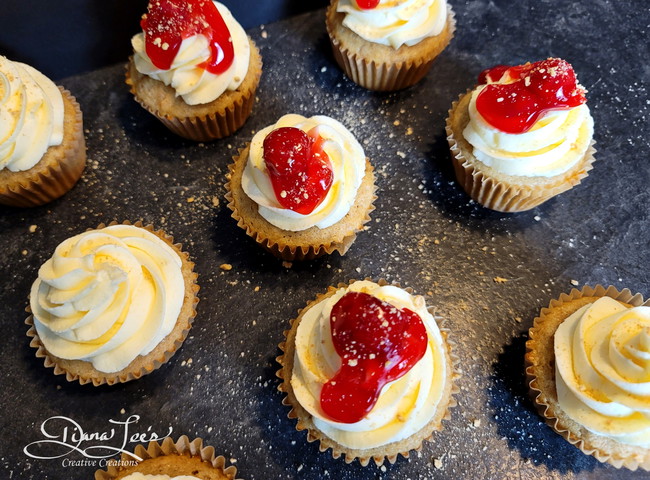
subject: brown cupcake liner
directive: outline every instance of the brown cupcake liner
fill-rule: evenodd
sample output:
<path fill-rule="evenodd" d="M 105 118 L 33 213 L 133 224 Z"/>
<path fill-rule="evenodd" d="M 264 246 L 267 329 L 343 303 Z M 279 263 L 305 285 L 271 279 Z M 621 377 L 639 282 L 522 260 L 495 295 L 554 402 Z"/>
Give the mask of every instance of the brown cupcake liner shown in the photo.
<path fill-rule="evenodd" d="M 48 352 L 42 342 L 34 325 L 33 315 L 29 306 L 25 309 L 30 314 L 24 323 L 29 326 L 27 336 L 31 338 L 30 346 L 36 349 L 36 358 L 44 358 L 44 367 L 53 369 L 55 375 L 65 375 L 67 381 L 72 382 L 77 381 L 82 385 L 91 383 L 95 386 L 106 384 L 111 385 L 127 382 L 138 379 L 156 370 L 170 359 L 182 345 L 188 334 L 197 313 L 196 308 L 199 301 L 198 292 L 200 288 L 197 283 L 198 274 L 194 272 L 194 263 L 190 261 L 188 253 L 183 251 L 181 244 L 175 244 L 173 237 L 160 230 L 155 230 L 152 225 L 145 225 L 140 221 L 133 223 L 126 221 L 120 223 L 114 221 L 106 225 L 101 223 L 97 229 L 119 224 L 135 226 L 149 231 L 165 241 L 182 259 L 186 292 L 180 316 L 187 309 L 187 318 L 178 318 L 173 330 L 150 352 L 145 356 L 140 355 L 123 369 L 117 372 L 102 372 L 95 369 L 90 362 L 82 360 L 69 360 L 60 358 Z"/>
<path fill-rule="evenodd" d="M 366 176 L 370 175 L 372 182 L 372 192 L 369 204 L 365 209 L 364 217 L 358 222 L 354 229 L 343 231 L 322 242 L 314 243 L 296 244 L 296 238 L 301 232 L 284 231 L 270 224 L 259 215 L 256 208 L 246 214 L 242 214 L 243 202 L 251 205 L 254 203 L 243 191 L 241 187 L 242 165 L 237 166 L 240 161 L 245 166 L 250 143 L 244 148 L 239 150 L 239 154 L 233 157 L 234 163 L 229 165 L 229 179 L 226 185 L 227 191 L 225 196 L 228 208 L 232 211 L 231 217 L 237 221 L 237 225 L 245 231 L 248 236 L 254 239 L 257 244 L 275 256 L 287 262 L 309 260 L 325 255 L 329 255 L 337 252 L 341 255 L 345 254 L 356 238 L 357 234 L 370 220 L 370 213 L 375 210 L 374 201 L 378 198 L 375 194 L 376 190 L 374 169 L 366 158 Z M 269 232 L 263 232 L 256 228 L 255 223 L 264 223 L 268 228 Z"/>
<path fill-rule="evenodd" d="M 585 286 L 580 290 L 574 289 L 568 294 L 563 294 L 557 299 L 551 300 L 549 306 L 541 309 L 539 316 L 534 319 L 533 325 L 529 331 L 529 339 L 526 343 L 525 369 L 531 397 L 538 412 L 553 430 L 584 453 L 593 456 L 600 462 L 609 464 L 619 469 L 623 467 L 633 471 L 639 468 L 650 472 L 650 449 L 623 444 L 591 432 L 570 418 L 559 406 L 555 384 L 554 349 L 553 334 L 562 321 L 583 306 L 603 297 L 609 297 L 629 307 L 650 306 L 650 300 L 645 301 L 641 293 L 634 294 L 627 288 L 620 291 L 613 286 L 596 285 L 595 287 Z M 561 317 L 549 318 L 561 308 Z"/>
<path fill-rule="evenodd" d="M 455 15 L 451 5 L 447 4 L 447 22 L 445 28 L 439 35 L 447 35 L 448 39 L 438 52 L 434 52 L 433 56 L 419 58 L 409 61 L 392 62 L 388 61 L 380 61 L 360 55 L 345 47 L 334 35 L 329 21 L 335 4 L 331 3 L 327 11 L 327 20 L 326 25 L 332 48 L 333 55 L 338 65 L 353 82 L 367 89 L 377 91 L 395 91 L 409 87 L 417 83 L 427 74 L 436 58 L 450 42 L 454 35 L 456 26 Z"/>
<path fill-rule="evenodd" d="M 581 183 L 593 166 L 595 151 L 595 141 L 591 140 L 590 144 L 576 171 L 570 170 L 559 180 L 553 183 L 536 185 L 529 185 L 511 184 L 493 177 L 488 174 L 465 156 L 452 127 L 452 115 L 465 95 L 469 95 L 470 89 L 465 94 L 461 94 L 458 100 L 453 102 L 446 121 L 446 132 L 456 179 L 463 189 L 473 200 L 487 208 L 504 213 L 511 213 L 527 211 L 568 190 Z"/>
<path fill-rule="evenodd" d="M 79 105 L 74 96 L 66 89 L 59 87 L 67 109 L 73 107 L 74 125 L 68 135 L 64 134 L 63 143 L 59 146 L 49 148 L 41 162 L 46 162 L 43 166 L 37 164 L 28 171 L 18 180 L 10 181 L 6 184 L 0 184 L 0 204 L 17 207 L 33 207 L 48 203 L 64 195 L 77 183 L 86 165 L 86 151 L 82 113 Z M 61 149 L 56 153 L 62 159 L 57 162 L 47 162 L 48 152 L 54 149 Z M 70 112 L 66 112 L 66 118 Z M 64 128 L 68 128 L 67 124 Z"/>
<path fill-rule="evenodd" d="M 254 73 L 255 77 L 253 84 L 248 89 L 242 90 L 232 104 L 210 114 L 185 117 L 178 117 L 160 112 L 154 105 L 150 105 L 138 96 L 130 70 L 132 62 L 131 56 L 126 67 L 126 82 L 136 101 L 146 110 L 157 118 L 172 132 L 186 139 L 197 141 L 209 141 L 226 137 L 233 134 L 242 127 L 252 112 L 255 101 L 255 95 L 261 76 L 261 57 L 258 49 L 254 42 L 249 39 L 251 46 L 251 59 L 256 58 L 260 59 L 259 71 Z M 250 69 L 254 67 L 252 61 L 247 75 L 251 74 Z"/>
<path fill-rule="evenodd" d="M 232 465 L 226 467 L 226 459 L 222 456 L 217 456 L 213 447 L 204 445 L 201 437 L 190 441 L 187 436 L 183 435 L 176 442 L 167 436 L 161 443 L 154 441 L 150 442 L 146 448 L 143 444 L 136 445 L 133 454 L 143 460 L 134 465 L 134 457 L 126 453 L 122 453 L 118 461 L 110 462 L 106 470 L 97 470 L 94 476 L 95 480 L 114 480 L 141 471 L 137 469 L 143 464 L 149 463 L 153 464 L 157 460 L 166 460 L 160 457 L 174 456 L 181 457 L 188 462 L 188 471 L 182 474 L 189 475 L 200 475 L 202 472 L 194 473 L 191 468 L 196 469 L 196 465 L 206 468 L 212 473 L 217 472 L 223 479 L 235 480 L 237 473 L 236 467 Z M 154 467 L 155 473 L 159 473 L 158 468 Z M 214 478 L 213 474 L 210 478 Z"/>
<path fill-rule="evenodd" d="M 445 322 L 443 318 L 436 316 L 431 305 L 427 308 L 436 321 L 447 349 L 449 389 L 444 409 L 418 432 L 400 441 L 369 449 L 355 449 L 346 447 L 328 437 L 314 425 L 312 417 L 299 403 L 293 392 L 290 382 L 293 370 L 293 360 L 295 336 L 297 326 L 304 312 L 314 305 L 335 293 L 338 289 L 347 287 L 357 280 L 350 280 L 347 284 L 341 283 L 336 287 L 329 287 L 326 293 L 318 295 L 302 309 L 298 310 L 298 316 L 290 322 L 291 328 L 282 332 L 286 340 L 278 344 L 282 354 L 275 359 L 282 366 L 275 374 L 281 381 L 277 388 L 285 394 L 282 404 L 290 407 L 288 418 L 297 420 L 296 431 L 307 430 L 307 442 L 318 441 L 320 453 L 330 449 L 333 458 L 337 459 L 343 456 L 347 465 L 357 459 L 364 468 L 373 460 L 376 466 L 380 467 L 386 459 L 391 464 L 395 463 L 399 455 L 408 458 L 411 450 L 420 451 L 424 441 L 433 442 L 434 432 L 442 429 L 442 421 L 451 421 L 451 409 L 458 405 L 454 396 L 461 392 L 455 382 L 461 377 L 460 360 L 454 352 L 456 345 L 449 337 L 449 330 L 440 324 Z M 383 278 L 376 282 L 379 286 L 390 285 Z M 413 294 L 412 288 L 405 288 L 408 293 Z M 400 284 L 391 284 L 400 288 Z M 374 281 L 369 278 L 364 279 L 368 281 Z"/>

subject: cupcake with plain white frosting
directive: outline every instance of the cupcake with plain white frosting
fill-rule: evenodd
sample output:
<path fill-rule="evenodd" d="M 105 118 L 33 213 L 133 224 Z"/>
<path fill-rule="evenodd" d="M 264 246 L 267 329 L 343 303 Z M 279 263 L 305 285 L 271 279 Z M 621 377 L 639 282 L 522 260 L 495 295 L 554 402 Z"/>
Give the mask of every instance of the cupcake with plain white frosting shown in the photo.
<path fill-rule="evenodd" d="M 0 55 L 0 204 L 23 207 L 42 205 L 62 196 L 74 186 L 83 172 L 86 162 L 86 153 L 81 110 L 74 97 L 66 90 L 57 86 L 44 75 L 29 65 L 11 61 Z"/>
<path fill-rule="evenodd" d="M 594 126 L 587 102 L 585 89 L 580 85 L 570 64 L 562 59 L 550 58 L 542 61 L 516 66 L 497 66 L 481 73 L 477 87 L 463 95 L 453 104 L 446 122 L 447 137 L 457 180 L 473 200 L 490 209 L 505 212 L 515 212 L 528 210 L 577 185 L 587 176 L 594 160 L 593 136 Z"/>
<path fill-rule="evenodd" d="M 620 291 L 613 287 L 606 288 L 599 285 L 572 291 L 551 302 L 548 308 L 542 309 L 529 332 L 526 357 L 526 371 L 532 396 L 540 413 L 553 429 L 583 452 L 618 468 L 650 470 L 650 421 L 647 416 L 650 409 L 650 301 L 644 301 L 640 294 L 633 295 L 628 289 Z"/>
<path fill-rule="evenodd" d="M 217 456 L 213 447 L 204 445 L 203 440 L 199 438 L 190 441 L 188 437 L 184 435 L 175 441 L 168 437 L 160 442 L 153 441 L 146 445 L 137 445 L 132 453 L 122 453 L 119 460 L 107 460 L 105 470 L 96 470 L 94 480 L 235 480 L 237 472 L 236 466 L 231 465 L 227 466 L 226 460 L 222 455 Z"/>
<path fill-rule="evenodd" d="M 189 255 L 165 233 L 150 226 L 126 223 L 99 227 L 67 239 L 56 248 L 52 257 L 41 266 L 30 293 L 30 316 L 25 323 L 31 326 L 27 335 L 32 337 L 31 346 L 37 349 L 36 356 L 44 358 L 46 367 L 54 367 L 54 374 L 65 374 L 67 380 L 97 385 L 127 382 L 152 372 L 170 359 L 186 338 L 196 313 L 198 285 Z"/>
<path fill-rule="evenodd" d="M 450 42 L 455 29 L 454 13 L 446 0 L 408 0 L 397 2 L 390 0 L 333 0 L 326 13 L 326 25 L 335 59 L 350 79 L 361 86 L 372 90 L 385 91 L 398 90 L 413 85 L 422 79 L 430 69 L 433 62 Z"/>
<path fill-rule="evenodd" d="M 252 111 L 262 67 L 261 56 L 253 41 L 223 4 L 209 0 L 162 0 L 149 3 L 148 11 L 141 23 L 143 31 L 132 38 L 134 53 L 127 66 L 126 79 L 137 101 L 176 134 L 192 140 L 206 141 L 231 135 L 243 125 Z"/>
<path fill-rule="evenodd" d="M 283 403 L 291 407 L 289 417 L 297 419 L 297 430 L 308 430 L 308 441 L 319 440 L 321 452 L 331 447 L 334 458 L 344 455 L 347 463 L 357 459 L 364 467 L 372 459 L 379 466 L 387 459 L 393 464 L 399 454 L 407 457 L 411 449 L 419 449 L 424 440 L 430 440 L 434 431 L 442 429 L 442 419 L 449 419 L 449 408 L 456 404 L 452 395 L 458 391 L 454 384 L 457 374 L 446 329 L 440 329 L 435 318 L 422 297 L 396 286 L 364 280 L 329 289 L 307 305 L 291 323 L 291 329 L 285 332 L 286 341 L 280 345 L 283 355 L 277 358 L 282 367 L 277 374 L 283 381 L 278 388 L 287 395 Z"/>
<path fill-rule="evenodd" d="M 338 121 L 326 116 L 306 117 L 294 114 L 282 116 L 276 123 L 257 132 L 248 146 L 242 150 L 230 167 L 230 178 L 226 186 L 228 205 L 239 226 L 260 245 L 275 255 L 287 261 L 309 259 L 334 252 L 345 253 L 370 217 L 369 213 L 374 209 L 375 189 L 373 169 L 360 144 L 349 130 Z"/>

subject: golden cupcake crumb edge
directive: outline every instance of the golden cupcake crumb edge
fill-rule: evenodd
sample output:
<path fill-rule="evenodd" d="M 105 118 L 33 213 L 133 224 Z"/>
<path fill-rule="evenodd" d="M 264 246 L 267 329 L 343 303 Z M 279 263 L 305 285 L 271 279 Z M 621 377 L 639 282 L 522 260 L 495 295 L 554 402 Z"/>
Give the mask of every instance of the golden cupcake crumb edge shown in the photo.
<path fill-rule="evenodd" d="M 141 444 L 135 447 L 133 453 L 143 461 L 134 462 L 134 457 L 126 453 L 122 453 L 119 460 L 110 463 L 105 470 L 97 470 L 94 476 L 95 480 L 116 480 L 133 473 L 159 473 L 158 471 L 146 472 L 147 462 L 153 463 L 162 457 L 171 457 L 175 460 L 174 467 L 176 473 L 170 472 L 175 475 L 199 475 L 198 478 L 217 478 L 225 480 L 236 480 L 237 470 L 234 465 L 226 466 L 226 459 L 222 455 L 217 456 L 213 447 L 204 445 L 203 439 L 197 438 L 191 440 L 184 434 L 175 441 L 170 436 L 159 442 L 150 442 L 146 447 Z M 200 461 L 198 473 L 193 471 L 197 468 L 196 460 Z M 209 477 L 202 476 L 206 471 L 213 475 Z M 155 469 L 159 468 L 156 464 Z"/>

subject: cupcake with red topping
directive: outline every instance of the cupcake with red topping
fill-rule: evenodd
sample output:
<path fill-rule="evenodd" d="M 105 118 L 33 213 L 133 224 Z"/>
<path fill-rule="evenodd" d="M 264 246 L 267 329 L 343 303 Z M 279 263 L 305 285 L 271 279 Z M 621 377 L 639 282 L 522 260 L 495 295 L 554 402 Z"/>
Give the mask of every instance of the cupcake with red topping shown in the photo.
<path fill-rule="evenodd" d="M 275 123 L 257 132 L 248 146 L 243 149 L 230 167 L 230 177 L 226 186 L 228 205 L 239 226 L 260 245 L 275 255 L 287 261 L 310 259 L 337 251 L 342 255 L 346 252 L 365 223 L 369 221 L 369 213 L 374 209 L 375 189 L 373 169 L 358 141 L 340 122 L 325 116 L 306 117 L 289 113 Z"/>
<path fill-rule="evenodd" d="M 213 0 L 156 0 L 149 3 L 148 12 L 141 21 L 143 32 L 134 36 L 132 42 L 134 53 L 127 67 L 126 80 L 138 102 L 177 135 L 193 140 L 206 141 L 231 135 L 244 124 L 252 110 L 261 73 L 262 61 L 257 47 L 225 6 Z"/>
<path fill-rule="evenodd" d="M 30 328 L 27 334 L 32 338 L 30 345 L 37 349 L 36 356 L 44 359 L 45 367 L 54 367 L 54 374 L 65 374 L 67 380 L 97 385 L 123 383 L 153 372 L 172 357 L 184 341 L 194 320 L 198 298 L 197 275 L 187 253 L 164 232 L 142 224 L 142 222 L 104 225 L 66 239 L 56 248 L 52 256 L 40 268 L 30 292 L 30 316 L 26 321 Z"/>
<path fill-rule="evenodd" d="M 0 204 L 22 207 L 38 206 L 59 198 L 71 189 L 79 179 L 86 165 L 86 152 L 81 110 L 75 98 L 66 90 L 55 85 L 51 80 L 29 65 L 11 61 L 0 55 Z"/>
<path fill-rule="evenodd" d="M 481 72 L 477 87 L 463 95 L 452 106 L 445 124 L 457 181 L 472 198 L 485 207 L 502 212 L 515 212 L 528 210 L 579 184 L 591 169 L 594 159 L 593 120 L 586 102 L 586 91 L 578 82 L 572 66 L 564 60 L 556 58 L 516 66 L 498 66 Z"/>
<path fill-rule="evenodd" d="M 641 294 L 599 285 L 595 287 L 586 286 L 552 300 L 547 308 L 542 309 L 529 332 L 529 339 L 526 344 L 526 371 L 532 396 L 539 412 L 553 429 L 581 451 L 618 468 L 650 470 L 650 356 L 650 300 L 645 302 Z"/>
<path fill-rule="evenodd" d="M 449 420 L 449 409 L 456 405 L 453 395 L 459 391 L 453 383 L 457 375 L 446 330 L 439 328 L 423 297 L 412 295 L 410 291 L 387 283 L 364 280 L 329 289 L 307 305 L 291 323 L 291 329 L 285 332 L 286 341 L 279 346 L 284 354 L 277 358 L 282 367 L 277 374 L 283 380 L 278 389 L 286 394 L 284 403 L 292 408 L 289 417 L 297 419 L 297 430 L 308 430 L 308 441 L 319 440 L 321 452 L 331 447 L 335 459 L 344 454 L 347 464 L 357 458 L 364 467 L 372 459 L 379 467 L 387 458 L 392 464 L 400 454 L 407 458 L 411 449 L 419 449 L 424 440 L 430 440 L 434 431 L 442 429 L 442 420 Z"/>
<path fill-rule="evenodd" d="M 371 90 L 390 91 L 402 89 L 415 84 L 425 76 L 435 59 L 451 41 L 455 28 L 454 12 L 445 0 L 406 0 L 402 1 L 386 0 L 333 0 L 326 13 L 326 25 L 335 59 L 350 79 L 361 86 Z"/>

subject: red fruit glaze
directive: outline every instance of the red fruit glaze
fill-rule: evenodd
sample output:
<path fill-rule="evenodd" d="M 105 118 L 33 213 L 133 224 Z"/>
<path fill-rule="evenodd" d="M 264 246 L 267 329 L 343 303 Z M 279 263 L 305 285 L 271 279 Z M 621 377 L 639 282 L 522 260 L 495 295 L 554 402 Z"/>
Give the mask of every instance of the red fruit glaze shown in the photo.
<path fill-rule="evenodd" d="M 543 114 L 551 110 L 572 108 L 586 102 L 584 87 L 578 85 L 574 70 L 569 63 L 561 59 L 550 58 L 543 61 L 512 67 L 502 65 L 483 71 L 479 76 L 479 84 L 488 84 L 477 97 L 476 102 L 477 110 L 488 123 L 504 132 L 517 134 L 527 132 Z M 514 83 L 495 84 L 506 72 Z"/>
<path fill-rule="evenodd" d="M 203 34 L 208 40 L 211 53 L 210 58 L 199 66 L 214 74 L 220 74 L 227 70 L 234 61 L 234 50 L 230 33 L 223 19 L 214 3 L 210 0 L 151 0 L 148 6 L 148 14 L 142 17 L 141 26 L 145 35 L 145 45 L 146 53 L 157 68 L 165 70 L 170 68 L 183 40 L 197 34 Z"/>
<path fill-rule="evenodd" d="M 369 294 L 358 292 L 348 292 L 333 307 L 330 316 L 330 322 L 333 344 L 342 361 L 341 369 L 322 388 L 320 399 L 321 406 L 325 414 L 335 421 L 343 423 L 354 423 L 360 421 L 373 408 L 384 385 L 403 376 L 425 355 L 428 341 L 427 331 L 419 315 L 408 309 L 399 309 Z"/>
<path fill-rule="evenodd" d="M 308 133 L 294 127 L 281 127 L 268 134 L 263 143 L 263 156 L 274 190 L 277 199 L 281 206 L 304 215 L 311 213 L 323 200 L 327 194 L 333 182 L 333 171 L 328 157 L 322 148 L 323 139 L 318 135 L 316 127 Z"/>
<path fill-rule="evenodd" d="M 380 2 L 380 0 L 357 0 L 357 4 L 361 9 L 366 10 L 373 9 L 377 7 Z"/>

